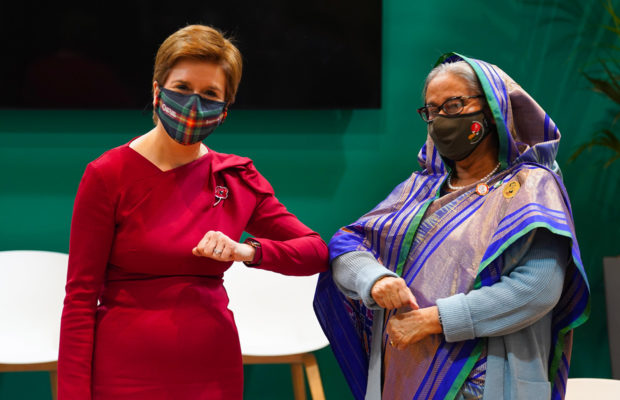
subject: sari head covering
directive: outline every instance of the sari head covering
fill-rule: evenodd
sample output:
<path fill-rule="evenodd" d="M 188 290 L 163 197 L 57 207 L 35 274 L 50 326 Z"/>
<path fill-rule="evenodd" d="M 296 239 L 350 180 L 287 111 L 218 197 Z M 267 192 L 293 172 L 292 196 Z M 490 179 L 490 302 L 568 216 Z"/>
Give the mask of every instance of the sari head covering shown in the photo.
<path fill-rule="evenodd" d="M 502 70 L 491 64 L 454 53 L 448 53 L 440 58 L 436 64 L 464 61 L 470 65 L 478 78 L 496 125 L 499 142 L 499 159 L 502 171 L 490 181 L 488 194 L 479 196 L 469 187 L 452 194 L 460 201 L 453 202 L 447 219 L 445 214 L 433 221 L 425 213 L 431 204 L 440 198 L 440 191 L 450 169 L 450 162 L 442 158 L 429 137 L 417 156 L 421 169 L 397 187 L 386 199 L 354 223 L 338 230 L 329 243 L 330 260 L 350 251 L 367 251 L 387 268 L 402 276 L 410 286 L 415 287 L 418 272 L 435 257 L 440 257 L 450 236 L 462 228 L 484 233 L 477 236 L 474 251 L 470 251 L 474 263 L 474 275 L 468 288 L 455 288 L 458 293 L 494 284 L 501 278 L 503 265 L 501 255 L 512 244 L 537 228 L 544 228 L 571 241 L 572 260 L 567 268 L 562 296 L 552 312 L 552 350 L 548 360 L 552 399 L 563 399 L 565 392 L 572 342 L 572 329 L 584 323 L 589 314 L 589 287 L 579 252 L 569 200 L 555 160 L 561 135 L 555 124 L 538 104 Z M 356 400 L 363 399 L 366 391 L 373 313 L 360 302 L 346 298 L 336 287 L 330 270 L 320 275 L 314 302 L 315 311 Z M 414 398 L 452 399 L 479 359 L 482 346 L 480 338 L 454 344 L 441 344 L 435 354 L 432 367 L 421 382 L 412 383 Z M 506 194 L 510 184 L 517 187 L 514 193 Z"/>

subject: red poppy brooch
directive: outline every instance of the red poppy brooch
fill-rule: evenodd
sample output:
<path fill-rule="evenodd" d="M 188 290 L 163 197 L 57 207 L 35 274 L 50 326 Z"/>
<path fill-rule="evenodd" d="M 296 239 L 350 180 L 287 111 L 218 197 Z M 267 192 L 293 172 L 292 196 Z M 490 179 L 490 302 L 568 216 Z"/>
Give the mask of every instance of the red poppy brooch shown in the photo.
<path fill-rule="evenodd" d="M 229 189 L 223 186 L 216 186 L 215 191 L 215 196 L 216 200 L 214 204 L 212 205 L 214 206 L 218 205 L 222 200 L 227 199 L 229 193 Z"/>

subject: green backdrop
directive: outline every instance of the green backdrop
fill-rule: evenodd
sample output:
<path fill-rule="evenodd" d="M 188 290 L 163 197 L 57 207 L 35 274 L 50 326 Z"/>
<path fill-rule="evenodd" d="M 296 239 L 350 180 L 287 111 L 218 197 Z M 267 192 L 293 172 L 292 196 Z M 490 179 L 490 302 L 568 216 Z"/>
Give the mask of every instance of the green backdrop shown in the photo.
<path fill-rule="evenodd" d="M 602 274 L 602 256 L 619 255 L 620 211 L 615 205 L 620 195 L 620 162 L 603 169 L 606 150 L 588 152 L 572 163 L 567 162 L 569 155 L 598 128 L 610 126 L 609 101 L 592 91 L 579 71 L 595 58 L 599 44 L 613 44 L 611 36 L 598 27 L 609 19 L 598 0 L 539 1 L 513 0 L 499 2 L 482 0 L 429 2 L 405 0 L 385 0 L 383 4 L 383 55 L 382 108 L 374 110 L 341 110 L 259 111 L 231 110 L 227 122 L 206 142 L 212 149 L 251 157 L 260 171 L 270 180 L 280 200 L 327 241 L 339 227 L 354 220 L 384 198 L 393 187 L 417 168 L 416 155 L 426 136 L 425 126 L 414 110 L 421 105 L 420 92 L 424 78 L 440 54 L 453 50 L 500 66 L 529 92 L 555 120 L 563 135 L 559 161 L 572 202 L 578 237 L 592 292 L 592 312 L 590 320 L 576 331 L 571 376 L 610 377 L 610 367 Z M 67 252 L 73 199 L 85 165 L 109 148 L 125 143 L 151 128 L 150 114 L 142 111 L 109 111 L 0 110 L 0 250 L 27 248 Z M 246 399 L 293 398 L 289 370 L 286 366 L 246 366 Z M 0 373 L 0 399 L 49 399 L 49 382 L 45 373 Z M 352 398 L 329 348 L 316 352 L 327 397 L 334 400 Z M 321 87 L 324 97 L 340 88 Z M 151 88 L 145 87 L 145 97 Z"/>

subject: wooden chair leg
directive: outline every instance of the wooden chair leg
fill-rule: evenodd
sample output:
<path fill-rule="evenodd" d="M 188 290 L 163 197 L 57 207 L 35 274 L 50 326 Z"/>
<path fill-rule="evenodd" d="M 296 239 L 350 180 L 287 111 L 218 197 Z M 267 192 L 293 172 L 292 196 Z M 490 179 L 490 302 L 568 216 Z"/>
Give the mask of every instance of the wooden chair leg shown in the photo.
<path fill-rule="evenodd" d="M 50 383 L 52 395 L 52 400 L 57 400 L 57 390 L 58 392 L 57 385 L 57 370 L 51 370 L 53 371 L 49 371 L 50 377 Z"/>
<path fill-rule="evenodd" d="M 294 395 L 294 400 L 306 400 L 305 384 L 304 380 L 303 369 L 303 365 L 300 363 L 292 363 L 291 365 L 292 379 Z"/>
<path fill-rule="evenodd" d="M 313 400 L 325 400 L 325 396 L 319 371 L 318 364 L 315 357 L 313 353 L 306 353 L 303 358 L 306 374 L 312 397 Z"/>

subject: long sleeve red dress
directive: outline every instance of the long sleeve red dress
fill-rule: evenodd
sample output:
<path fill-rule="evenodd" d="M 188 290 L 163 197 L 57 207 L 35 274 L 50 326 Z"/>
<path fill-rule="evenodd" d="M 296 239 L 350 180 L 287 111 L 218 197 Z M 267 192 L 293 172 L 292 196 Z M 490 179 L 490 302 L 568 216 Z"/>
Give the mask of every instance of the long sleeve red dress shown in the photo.
<path fill-rule="evenodd" d="M 60 400 L 79 399 L 241 399 L 243 391 L 243 369 L 238 335 L 223 284 L 223 273 L 231 264 L 192 255 L 192 250 L 207 231 L 217 230 L 238 241 L 245 230 L 256 237 L 262 248 L 261 268 L 291 275 L 310 275 L 327 269 L 327 247 L 318 234 L 304 225 L 277 200 L 269 183 L 257 172 L 250 159 L 212 151 L 188 164 L 164 172 L 126 144 L 107 152 L 87 166 L 76 196 L 71 231 L 68 274 L 62 319 L 58 371 Z"/>

